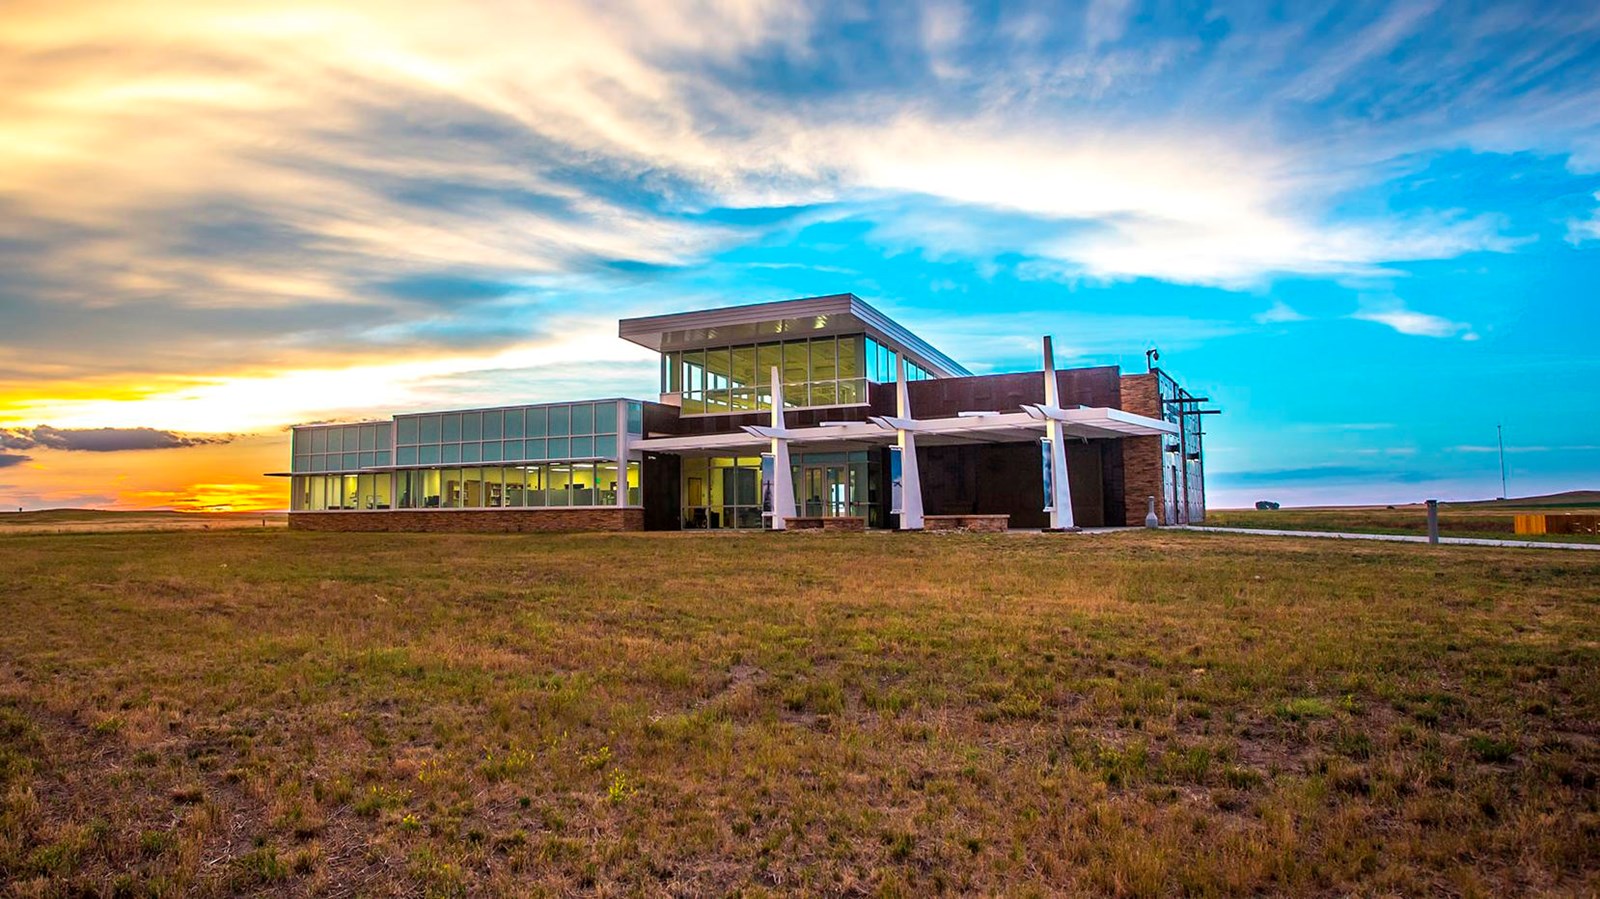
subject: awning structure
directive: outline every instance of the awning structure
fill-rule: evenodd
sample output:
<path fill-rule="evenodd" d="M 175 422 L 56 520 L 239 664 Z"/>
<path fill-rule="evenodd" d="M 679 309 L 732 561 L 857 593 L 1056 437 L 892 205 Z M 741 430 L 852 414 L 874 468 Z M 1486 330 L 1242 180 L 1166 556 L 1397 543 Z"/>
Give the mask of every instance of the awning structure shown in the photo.
<path fill-rule="evenodd" d="M 786 426 L 781 373 L 775 366 L 769 383 L 774 385 L 769 425 L 745 425 L 740 432 L 703 435 L 646 437 L 631 442 L 634 449 L 683 455 L 770 454 L 775 472 L 789 472 L 792 452 L 849 450 L 893 445 L 899 448 L 899 471 L 892 488 L 901 505 L 891 511 L 899 516 L 901 529 L 920 530 L 923 526 L 921 487 L 916 454 L 917 446 L 1011 443 L 1045 440 L 1041 445 L 1048 450 L 1042 468 L 1051 530 L 1074 528 L 1065 446 L 1068 439 L 1109 439 L 1179 433 L 1179 425 L 1107 407 L 1061 408 L 1050 337 L 1043 338 L 1045 403 L 1024 405 L 1013 411 L 971 411 L 934 419 L 914 419 L 909 403 L 904 355 L 897 360 L 897 415 L 872 417 L 865 421 L 835 421 L 797 429 Z M 767 517 L 773 530 L 784 530 L 796 511 L 790 477 L 772 477 Z"/>
<path fill-rule="evenodd" d="M 785 439 L 791 451 L 860 449 L 894 444 L 901 429 L 915 434 L 919 445 L 937 446 L 970 443 L 1002 443 L 1038 440 L 1052 420 L 1060 423 L 1064 435 L 1089 439 L 1117 438 L 1178 433 L 1175 424 L 1106 407 L 1081 407 L 1066 409 L 1033 404 L 1014 412 L 983 411 L 963 413 L 954 418 L 908 419 L 891 416 L 874 417 L 866 421 L 834 422 L 803 428 L 778 428 L 767 426 L 746 426 L 741 433 L 643 438 L 632 441 L 632 447 L 646 451 L 682 454 L 714 454 L 764 451 L 773 439 Z"/>

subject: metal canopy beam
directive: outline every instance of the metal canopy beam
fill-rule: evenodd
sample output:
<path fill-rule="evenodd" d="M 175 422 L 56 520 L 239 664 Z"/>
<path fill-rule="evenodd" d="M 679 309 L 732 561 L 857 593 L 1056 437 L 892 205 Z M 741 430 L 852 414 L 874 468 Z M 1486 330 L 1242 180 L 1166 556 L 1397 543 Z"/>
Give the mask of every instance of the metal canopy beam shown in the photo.
<path fill-rule="evenodd" d="M 757 425 L 744 426 L 739 433 L 654 437 L 630 441 L 633 448 L 658 452 L 740 450 L 762 446 L 777 438 L 794 444 L 822 445 L 852 442 L 882 446 L 896 441 L 902 431 L 933 440 L 960 440 L 986 443 L 1017 442 L 1036 438 L 1052 422 L 1058 423 L 1064 435 L 1090 439 L 1109 439 L 1179 433 L 1178 425 L 1103 406 L 1065 409 L 1052 405 L 1041 404 L 1024 406 L 1021 411 L 920 420 L 906 416 L 875 416 L 863 422 L 830 422 L 825 425 L 798 428 Z"/>

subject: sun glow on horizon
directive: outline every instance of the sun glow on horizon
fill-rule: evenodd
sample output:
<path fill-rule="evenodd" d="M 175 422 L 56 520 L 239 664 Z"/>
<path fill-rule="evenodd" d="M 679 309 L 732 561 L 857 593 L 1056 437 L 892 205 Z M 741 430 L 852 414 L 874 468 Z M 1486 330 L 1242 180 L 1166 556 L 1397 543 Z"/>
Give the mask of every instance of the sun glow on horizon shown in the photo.
<path fill-rule="evenodd" d="M 22 398 L 0 402 L 0 425 L 25 426 L 44 424 L 66 428 L 153 427 L 194 434 L 258 432 L 304 422 L 351 415 L 378 415 L 445 402 L 459 402 L 459 396 L 440 392 L 438 383 L 460 377 L 508 371 L 548 372 L 561 367 L 599 363 L 634 364 L 651 362 L 653 354 L 618 339 L 613 328 L 583 322 L 559 340 L 543 340 L 510 347 L 490 354 L 456 354 L 342 368 L 307 368 L 273 374 L 213 378 L 166 391 L 137 391 L 129 397 L 54 399 Z"/>

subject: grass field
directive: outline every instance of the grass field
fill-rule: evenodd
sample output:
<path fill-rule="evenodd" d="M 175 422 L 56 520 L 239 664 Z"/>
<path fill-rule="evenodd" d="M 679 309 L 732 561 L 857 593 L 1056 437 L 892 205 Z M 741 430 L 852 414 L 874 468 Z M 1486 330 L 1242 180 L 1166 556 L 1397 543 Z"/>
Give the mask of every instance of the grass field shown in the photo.
<path fill-rule="evenodd" d="M 1589 553 L 1363 544 L 1206 534 L 598 536 L 326 535 L 263 530 L 0 537 L 0 879 L 14 895 L 436 895 L 796 893 L 922 895 L 940 892 L 1112 895 L 1589 893 L 1600 887 L 1600 559 Z"/>
<path fill-rule="evenodd" d="M 113 511 L 68 508 L 23 512 L 0 512 L 0 534 L 73 533 L 131 531 L 217 530 L 287 526 L 287 514 L 282 512 L 256 512 L 198 513 L 155 510 L 141 511 Z"/>
<path fill-rule="evenodd" d="M 1277 510 L 1208 510 L 1205 524 L 1209 526 L 1315 531 L 1342 531 L 1363 533 L 1427 535 L 1427 509 L 1419 504 L 1395 507 L 1286 508 Z M 1514 517 L 1520 512 L 1600 514 L 1600 505 L 1542 506 L 1517 506 L 1484 503 L 1440 504 L 1439 518 L 1441 536 L 1559 542 L 1600 543 L 1600 536 L 1589 534 L 1519 535 L 1514 533 Z"/>

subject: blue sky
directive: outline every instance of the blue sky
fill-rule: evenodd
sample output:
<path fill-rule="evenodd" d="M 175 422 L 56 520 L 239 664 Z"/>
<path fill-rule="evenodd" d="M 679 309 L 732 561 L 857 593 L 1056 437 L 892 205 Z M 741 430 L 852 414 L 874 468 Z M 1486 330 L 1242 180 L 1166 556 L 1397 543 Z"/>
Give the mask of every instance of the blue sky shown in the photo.
<path fill-rule="evenodd" d="M 613 336 L 617 317 L 850 290 L 895 316 L 977 371 L 1037 367 L 1039 334 L 1053 334 L 1072 362 L 1142 368 L 1143 350 L 1157 345 L 1170 372 L 1226 410 L 1207 424 L 1212 504 L 1403 501 L 1497 495 L 1496 423 L 1504 423 L 1513 494 L 1600 487 L 1600 311 L 1600 6 L 1551 3 L 1234 4 L 476 3 L 431 10 L 376 0 L 338 4 L 140 0 L 123 4 L 19 3 L 0 24 L 0 111 L 12 132 L 0 151 L 0 327 L 0 427 L 147 428 L 203 438 L 160 450 L 176 473 L 185 454 L 226 453 L 204 435 L 237 434 L 240 485 L 252 480 L 290 422 L 426 406 L 652 392 L 655 364 Z M 0 503 L 147 502 L 71 480 L 126 473 L 116 453 L 87 468 L 68 452 L 18 443 L 0 454 Z M 175 473 L 162 498 L 189 490 Z"/>

